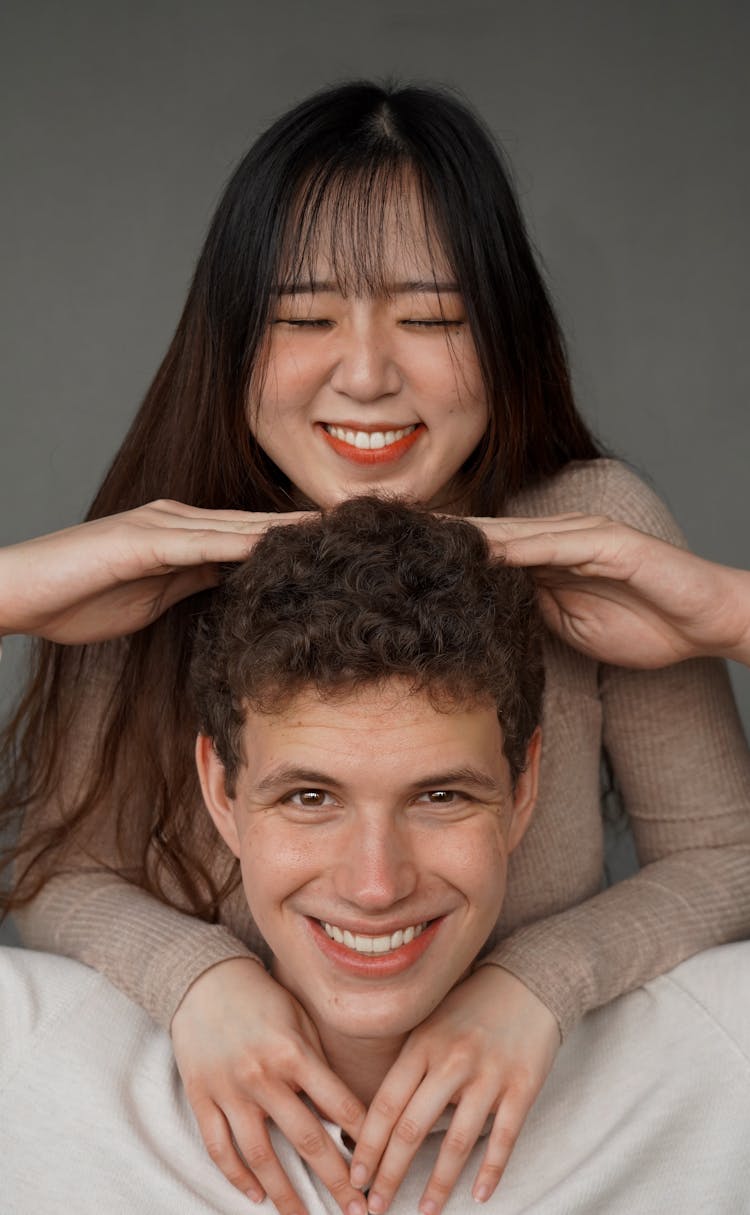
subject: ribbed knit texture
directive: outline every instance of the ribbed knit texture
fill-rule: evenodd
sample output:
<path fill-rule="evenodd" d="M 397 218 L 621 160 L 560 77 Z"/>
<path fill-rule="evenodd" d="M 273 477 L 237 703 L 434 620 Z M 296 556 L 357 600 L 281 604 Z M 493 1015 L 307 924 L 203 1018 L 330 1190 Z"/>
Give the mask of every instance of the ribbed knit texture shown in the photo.
<path fill-rule="evenodd" d="M 750 759 L 724 666 L 711 660 L 690 661 L 662 671 L 640 672 L 599 665 L 551 638 L 547 647 L 547 684 L 540 796 L 528 834 L 511 858 L 506 903 L 482 964 L 499 964 L 515 974 L 554 1012 L 564 1036 L 582 1014 L 668 970 L 698 950 L 750 935 Z M 167 1027 L 186 989 L 210 966 L 234 956 L 267 955 L 239 889 L 224 906 L 221 926 L 208 925 L 170 908 L 105 872 L 58 877 L 16 918 L 27 945 L 69 955 L 94 966 Z M 683 541 L 664 504 L 632 473 L 618 462 L 603 460 L 575 465 L 514 501 L 510 514 L 541 515 L 575 510 L 611 515 L 669 541 Z M 600 747 L 608 753 L 632 828 L 642 871 L 608 890 L 602 890 L 603 834 L 600 807 Z M 216 841 L 217 863 L 226 864 L 225 847 Z"/>

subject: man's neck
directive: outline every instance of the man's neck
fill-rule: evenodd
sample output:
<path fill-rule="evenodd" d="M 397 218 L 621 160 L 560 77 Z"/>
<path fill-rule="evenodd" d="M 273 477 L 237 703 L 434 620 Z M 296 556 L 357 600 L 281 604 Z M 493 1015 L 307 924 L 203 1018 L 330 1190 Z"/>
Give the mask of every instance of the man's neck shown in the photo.
<path fill-rule="evenodd" d="M 381 1038 L 367 1039 L 345 1036 L 320 1025 L 316 1024 L 326 1058 L 332 1070 L 367 1107 L 370 1103 L 386 1074 L 397 1058 L 407 1035 L 396 1038 Z"/>

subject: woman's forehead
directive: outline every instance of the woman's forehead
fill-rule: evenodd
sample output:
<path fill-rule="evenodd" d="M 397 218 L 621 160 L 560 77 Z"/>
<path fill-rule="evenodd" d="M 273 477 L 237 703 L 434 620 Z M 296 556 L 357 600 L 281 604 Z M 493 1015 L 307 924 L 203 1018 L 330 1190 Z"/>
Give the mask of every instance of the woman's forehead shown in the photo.
<path fill-rule="evenodd" d="M 313 284 L 325 284 L 347 294 L 367 294 L 388 295 L 408 284 L 430 284 L 448 290 L 456 286 L 455 275 L 441 237 L 416 181 L 408 178 L 373 182 L 369 192 L 361 180 L 328 183 L 318 194 L 308 188 L 293 211 L 282 246 L 278 280 L 282 289 L 308 289 Z"/>

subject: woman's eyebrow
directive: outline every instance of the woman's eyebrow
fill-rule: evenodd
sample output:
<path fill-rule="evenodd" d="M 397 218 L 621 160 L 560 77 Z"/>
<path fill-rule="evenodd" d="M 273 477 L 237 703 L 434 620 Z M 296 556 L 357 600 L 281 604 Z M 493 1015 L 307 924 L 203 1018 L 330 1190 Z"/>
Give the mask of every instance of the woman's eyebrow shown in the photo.
<path fill-rule="evenodd" d="M 384 294 L 443 294 L 460 293 L 460 289 L 457 283 L 448 281 L 440 282 L 433 280 L 410 280 L 392 284 L 385 284 L 384 289 Z M 317 281 L 293 284 L 281 284 L 276 287 L 276 294 L 281 295 L 297 295 L 323 293 L 340 293 L 340 287 L 335 281 Z"/>

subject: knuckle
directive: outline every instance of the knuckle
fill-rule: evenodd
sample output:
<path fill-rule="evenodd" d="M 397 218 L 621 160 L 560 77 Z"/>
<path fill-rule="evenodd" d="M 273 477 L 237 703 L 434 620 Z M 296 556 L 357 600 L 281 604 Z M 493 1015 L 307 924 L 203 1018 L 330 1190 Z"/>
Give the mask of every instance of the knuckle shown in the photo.
<path fill-rule="evenodd" d="M 242 1147 L 242 1153 L 248 1165 L 253 1171 L 262 1170 L 271 1162 L 272 1156 L 272 1151 L 269 1143 L 256 1142 Z"/>
<path fill-rule="evenodd" d="M 397 1123 L 394 1132 L 395 1137 L 407 1145 L 412 1145 L 418 1142 L 422 1136 L 422 1130 L 420 1125 L 413 1119 L 407 1116 L 402 1116 Z"/>
<path fill-rule="evenodd" d="M 383 1168 L 378 1171 L 377 1177 L 372 1184 L 371 1188 L 379 1193 L 384 1197 L 388 1198 L 394 1194 L 398 1187 L 402 1179 L 400 1175 Z"/>
<path fill-rule="evenodd" d="M 504 1165 L 488 1163 L 483 1168 L 479 1183 L 488 1185 L 491 1189 L 495 1187 L 501 1178 L 504 1171 Z"/>
<path fill-rule="evenodd" d="M 347 1192 L 350 1188 L 348 1176 L 346 1174 L 342 1176 L 338 1175 L 335 1177 L 326 1179 L 325 1183 L 328 1189 L 335 1198 L 341 1193 Z"/>
<path fill-rule="evenodd" d="M 516 1128 L 502 1124 L 494 1128 L 492 1136 L 494 1145 L 507 1153 L 511 1151 L 516 1141 L 518 1133 Z"/>
<path fill-rule="evenodd" d="M 364 1109 L 355 1099 L 347 1098 L 341 1102 L 340 1109 L 340 1114 L 342 1119 L 349 1123 L 356 1123 L 364 1114 Z"/>
<path fill-rule="evenodd" d="M 452 1179 L 444 1178 L 439 1175 L 434 1175 L 431 1180 L 429 1188 L 432 1193 L 437 1195 L 443 1200 L 452 1190 L 454 1182 Z"/>
<path fill-rule="evenodd" d="M 468 1135 L 462 1130 L 447 1131 L 444 1141 L 444 1146 L 445 1150 L 454 1155 L 461 1156 L 467 1155 L 472 1146 L 472 1141 Z"/>
<path fill-rule="evenodd" d="M 371 1108 L 378 1114 L 387 1119 L 391 1120 L 395 1118 L 399 1111 L 399 1107 L 385 1094 L 379 1094 L 373 1101 Z"/>
<path fill-rule="evenodd" d="M 315 1157 L 320 1156 L 326 1149 L 325 1132 L 319 1132 L 314 1130 L 310 1130 L 301 1137 L 298 1142 L 298 1147 L 300 1154 L 306 1157 Z"/>
<path fill-rule="evenodd" d="M 224 1175 L 233 1186 L 243 1192 L 247 1191 L 250 1175 L 248 1170 L 242 1169 L 235 1166 L 223 1169 Z"/>
<path fill-rule="evenodd" d="M 204 1141 L 208 1155 L 213 1162 L 215 1164 L 224 1171 L 223 1164 L 226 1160 L 228 1153 L 226 1142 L 213 1138 L 206 1138 Z"/>

